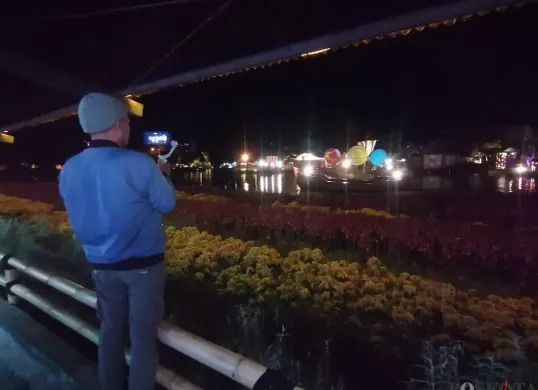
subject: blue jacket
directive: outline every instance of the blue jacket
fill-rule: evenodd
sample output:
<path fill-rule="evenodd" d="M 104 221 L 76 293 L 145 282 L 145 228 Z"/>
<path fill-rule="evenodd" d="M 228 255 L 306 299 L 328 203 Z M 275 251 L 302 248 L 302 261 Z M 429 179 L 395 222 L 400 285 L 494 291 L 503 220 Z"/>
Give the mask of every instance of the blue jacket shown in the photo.
<path fill-rule="evenodd" d="M 70 223 L 78 240 L 82 245 L 87 258 L 96 268 L 107 269 L 129 269 L 146 268 L 164 259 L 165 243 L 166 238 L 162 227 L 161 214 L 168 213 L 174 209 L 176 202 L 175 190 L 169 179 L 165 178 L 153 160 L 147 155 L 120 147 L 109 141 L 92 141 L 89 148 L 68 160 L 64 165 L 60 177 L 60 193 L 64 201 Z"/>

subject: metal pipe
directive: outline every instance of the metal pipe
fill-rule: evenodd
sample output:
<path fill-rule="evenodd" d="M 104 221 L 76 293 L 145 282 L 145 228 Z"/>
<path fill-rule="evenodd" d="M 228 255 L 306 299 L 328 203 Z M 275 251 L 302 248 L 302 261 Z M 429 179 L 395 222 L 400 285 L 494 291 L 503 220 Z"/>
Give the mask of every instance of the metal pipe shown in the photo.
<path fill-rule="evenodd" d="M 210 342 L 202 339 L 191 333 L 176 327 L 164 321 L 159 330 L 159 340 L 165 344 L 191 358 L 203 364 L 245 386 L 250 389 L 253 389 L 256 383 L 266 372 L 267 368 L 260 364 Z"/>
<path fill-rule="evenodd" d="M 3 72 L 25 79 L 34 83 L 60 92 L 64 94 L 74 96 L 75 98 L 96 89 L 94 84 L 87 84 L 82 80 L 50 65 L 37 61 L 22 54 L 6 49 L 1 48 L 0 51 L 0 68 Z"/>
<path fill-rule="evenodd" d="M 12 267 L 37 280 L 61 292 L 86 305 L 95 309 L 96 307 L 96 297 L 95 292 L 85 288 L 84 287 L 64 278 L 53 275 L 47 272 L 29 265 L 18 259 L 13 257 L 8 260 L 8 264 Z M 1 258 L 4 254 L 0 253 Z"/>
<path fill-rule="evenodd" d="M 219 346 L 167 322 L 162 322 L 158 335 L 159 340 L 166 345 L 247 387 L 251 390 L 260 379 L 270 373 L 265 366 Z M 61 277 L 55 276 L 45 271 L 29 265 L 18 259 L 11 257 L 8 261 L 9 265 L 26 274 L 92 308 L 96 309 L 96 297 L 95 292 Z M 297 386 L 294 390 L 302 390 Z M 0 258 L 5 255 L 0 252 Z"/>
<path fill-rule="evenodd" d="M 72 315 L 46 299 L 29 288 L 19 284 L 15 284 L 10 287 L 10 292 L 25 300 L 84 337 L 93 343 L 98 345 L 99 335 L 98 330 L 84 321 Z M 190 382 L 186 379 L 159 365 L 157 373 L 156 381 L 167 389 L 174 390 L 202 390 L 201 388 Z M 5 278 L 0 276 L 0 285 L 5 287 L 7 282 Z M 130 355 L 126 351 L 126 359 L 129 364 L 130 361 Z"/>
<path fill-rule="evenodd" d="M 16 269 L 8 269 L 4 271 L 4 277 L 5 283 L 16 283 L 18 280 L 20 276 L 19 275 L 19 271 Z M 12 293 L 8 292 L 7 297 L 8 303 L 14 305 L 18 304 L 18 297 Z"/>
<path fill-rule="evenodd" d="M 146 94 L 178 86 L 199 80 L 244 70 L 251 67 L 263 65 L 294 58 L 309 57 L 316 53 L 323 53 L 329 51 L 325 49 L 348 45 L 365 40 L 411 29 L 433 23 L 438 23 L 458 17 L 515 3 L 513 0 L 464 0 L 384 19 L 352 28 L 284 46 L 279 48 L 236 59 L 216 65 L 185 72 L 169 77 L 129 88 L 117 93 L 122 96 Z M 0 131 L 14 131 L 53 121 L 76 114 L 77 104 L 54 111 L 36 118 L 2 127 Z"/>
<path fill-rule="evenodd" d="M 348 45 L 368 39 L 410 29 L 430 23 L 439 22 L 464 15 L 492 9 L 515 2 L 511 0 L 464 0 L 401 15 L 362 25 L 289 45 L 272 50 L 237 59 L 218 65 L 183 73 L 123 90 L 121 95 L 135 95 L 158 91 L 167 88 L 179 86 L 186 83 L 231 72 L 237 72 L 253 66 L 262 65 L 303 56 L 307 57 L 317 52 L 325 52 L 334 47 Z"/>

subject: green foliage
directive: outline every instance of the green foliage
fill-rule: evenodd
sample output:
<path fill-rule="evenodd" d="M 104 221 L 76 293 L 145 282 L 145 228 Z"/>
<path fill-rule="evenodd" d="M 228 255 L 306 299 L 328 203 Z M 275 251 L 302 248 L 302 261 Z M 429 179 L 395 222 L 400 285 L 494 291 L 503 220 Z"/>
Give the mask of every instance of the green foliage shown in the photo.
<path fill-rule="evenodd" d="M 312 354 L 309 349 L 307 356 L 299 357 L 292 347 L 293 334 L 299 329 L 290 330 L 285 326 L 291 324 L 281 316 L 278 309 L 269 314 L 259 304 L 239 305 L 229 321 L 233 342 L 228 347 L 244 355 L 286 375 L 291 381 L 311 390 L 330 390 L 343 389 L 339 379 L 334 377 L 334 367 L 331 367 L 331 340 L 323 340 L 324 352 Z M 519 383 L 538 383 L 538 365 L 528 360 L 524 341 L 515 335 L 504 340 L 497 340 L 498 347 L 512 351 L 512 358 L 509 360 L 488 356 L 476 358 L 465 356 L 466 347 L 460 342 L 439 346 L 425 342 L 422 352 L 423 364 L 419 365 L 421 373 L 409 383 L 411 389 L 439 390 L 451 387 L 454 383 L 473 382 L 485 382 L 494 383 L 506 380 Z M 9 218 L 0 218 L 0 252 L 11 254 L 39 267 L 83 284 L 89 280 L 90 266 L 85 260 L 80 246 L 69 229 L 59 233 L 42 220 L 24 220 Z M 381 264 L 373 264 L 375 269 L 379 272 Z M 200 251 L 200 242 L 196 242 L 196 250 Z M 256 262 L 262 263 L 258 252 Z M 419 277 L 415 282 L 424 283 Z M 183 236 L 177 238 L 182 242 Z"/>
<path fill-rule="evenodd" d="M 291 336 L 286 333 L 286 326 L 281 324 L 281 332 L 275 335 L 272 341 L 266 342 L 264 335 L 269 334 L 266 326 L 267 320 L 264 309 L 257 306 L 252 303 L 248 305 L 240 305 L 236 307 L 235 318 L 231 317 L 229 320 L 233 328 L 237 330 L 235 348 L 240 353 L 247 357 L 259 362 L 269 368 L 282 373 L 290 380 L 295 383 L 301 383 L 301 367 L 300 362 L 294 360 L 292 351 L 287 342 L 287 338 Z"/>
<path fill-rule="evenodd" d="M 0 218 L 0 252 L 6 253 L 39 267 L 83 284 L 87 284 L 91 269 L 84 256 L 82 249 L 69 230 L 60 233 L 49 226 L 45 221 L 37 219 L 33 221 L 5 218 Z"/>
<path fill-rule="evenodd" d="M 323 349 L 322 353 L 307 353 L 309 360 L 298 359 L 293 347 L 293 334 L 281 320 L 278 311 L 272 315 L 252 301 L 250 303 L 236 306 L 234 316 L 229 318 L 229 327 L 235 330 L 235 341 L 231 347 L 243 355 L 256 361 L 273 370 L 280 372 L 292 382 L 301 387 L 313 390 L 341 390 L 345 388 L 340 378 L 333 380 L 334 373 L 331 368 L 331 345 L 330 340 L 323 340 L 321 347 Z"/>
<path fill-rule="evenodd" d="M 530 361 L 527 356 L 520 338 L 516 336 L 510 340 L 504 340 L 514 352 L 514 359 L 502 359 L 494 356 L 468 357 L 466 360 L 464 344 L 460 342 L 453 342 L 446 345 L 436 346 L 429 342 L 423 343 L 422 356 L 423 364 L 417 366 L 421 371 L 421 378 L 412 378 L 408 383 L 408 388 L 415 390 L 441 390 L 455 388 L 460 388 L 460 385 L 466 382 L 472 383 L 477 388 L 481 388 L 486 384 L 502 384 L 505 380 L 509 383 L 536 383 L 538 379 L 538 364 Z"/>
<path fill-rule="evenodd" d="M 457 343 L 436 347 L 429 342 L 423 344 L 422 353 L 422 364 L 418 366 L 422 371 L 422 378 L 418 379 L 413 378 L 410 383 L 412 389 L 436 390 L 447 389 L 453 384 L 460 383 L 461 379 L 460 370 L 460 359 L 463 355 L 464 350 L 461 343 Z M 467 380 L 461 381 L 466 382 Z"/>

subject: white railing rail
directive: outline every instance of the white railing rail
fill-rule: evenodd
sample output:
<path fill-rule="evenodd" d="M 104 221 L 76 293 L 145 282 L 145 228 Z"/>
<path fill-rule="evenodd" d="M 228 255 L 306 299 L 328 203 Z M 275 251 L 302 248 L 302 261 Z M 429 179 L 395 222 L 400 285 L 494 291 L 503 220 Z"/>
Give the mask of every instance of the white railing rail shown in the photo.
<path fill-rule="evenodd" d="M 159 340 L 164 344 L 222 374 L 249 389 L 260 390 L 302 390 L 291 383 L 281 376 L 258 363 L 197 336 L 167 322 L 163 322 L 158 333 Z M 29 288 L 21 284 L 19 276 L 21 272 L 82 303 L 92 308 L 96 309 L 96 295 L 94 291 L 85 288 L 67 279 L 60 277 L 28 264 L 7 254 L 0 253 L 0 285 L 7 289 L 9 303 L 15 304 L 19 297 L 35 306 L 60 322 L 94 343 L 98 344 L 98 329 L 64 310 Z M 174 390 L 201 390 L 199 387 L 173 372 L 159 365 L 156 381 L 167 389 Z M 129 355 L 126 351 L 126 358 L 129 363 Z"/>

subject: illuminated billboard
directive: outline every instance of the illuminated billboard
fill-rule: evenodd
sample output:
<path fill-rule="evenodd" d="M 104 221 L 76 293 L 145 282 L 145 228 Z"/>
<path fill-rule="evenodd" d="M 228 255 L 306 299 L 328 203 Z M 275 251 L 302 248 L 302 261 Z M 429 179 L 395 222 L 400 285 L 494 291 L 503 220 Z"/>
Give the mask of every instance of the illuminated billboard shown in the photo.
<path fill-rule="evenodd" d="M 144 144 L 147 145 L 169 145 L 171 141 L 171 136 L 169 132 L 161 131 L 147 131 L 145 132 L 144 133 Z"/>

